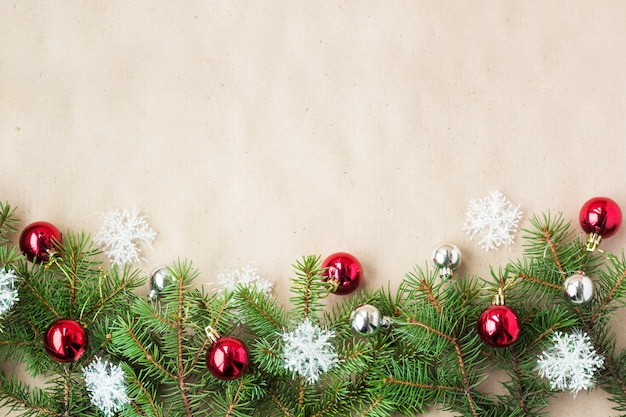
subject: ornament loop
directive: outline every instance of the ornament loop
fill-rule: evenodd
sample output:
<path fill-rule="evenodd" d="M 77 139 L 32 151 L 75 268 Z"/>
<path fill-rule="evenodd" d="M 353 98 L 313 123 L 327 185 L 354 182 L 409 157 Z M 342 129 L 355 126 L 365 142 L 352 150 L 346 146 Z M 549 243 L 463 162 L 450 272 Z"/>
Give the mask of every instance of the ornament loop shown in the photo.
<path fill-rule="evenodd" d="M 602 237 L 600 234 L 594 233 L 590 233 L 587 240 L 586 245 L 586 250 L 590 252 L 595 251 L 601 243 Z"/>
<path fill-rule="evenodd" d="M 504 305 L 505 303 L 505 301 L 504 292 L 502 288 L 498 288 L 498 293 L 494 295 L 492 303 L 492 305 Z"/>
<path fill-rule="evenodd" d="M 208 339 L 211 340 L 212 343 L 215 343 L 220 337 L 219 333 L 215 330 L 214 330 L 212 326 L 208 325 L 210 326 L 206 326 L 205 331 L 205 333 Z"/>

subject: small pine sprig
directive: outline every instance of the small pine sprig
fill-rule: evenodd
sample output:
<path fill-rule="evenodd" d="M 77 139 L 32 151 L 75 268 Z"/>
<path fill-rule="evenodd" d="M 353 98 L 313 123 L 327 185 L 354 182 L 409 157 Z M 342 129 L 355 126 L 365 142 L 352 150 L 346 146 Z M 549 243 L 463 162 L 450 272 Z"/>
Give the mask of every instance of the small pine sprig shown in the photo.
<path fill-rule="evenodd" d="M 303 320 L 309 317 L 317 317 L 322 310 L 324 305 L 322 301 L 329 293 L 329 286 L 322 278 L 322 272 L 320 256 L 312 255 L 304 257 L 293 266 L 296 276 L 290 279 L 292 283 L 291 291 L 294 295 L 290 299 L 295 308 Z"/>
<path fill-rule="evenodd" d="M 15 208 L 11 207 L 10 204 L 0 202 L 0 245 L 2 245 L 11 242 L 8 235 L 16 231 L 16 225 L 19 221 L 15 215 Z"/>

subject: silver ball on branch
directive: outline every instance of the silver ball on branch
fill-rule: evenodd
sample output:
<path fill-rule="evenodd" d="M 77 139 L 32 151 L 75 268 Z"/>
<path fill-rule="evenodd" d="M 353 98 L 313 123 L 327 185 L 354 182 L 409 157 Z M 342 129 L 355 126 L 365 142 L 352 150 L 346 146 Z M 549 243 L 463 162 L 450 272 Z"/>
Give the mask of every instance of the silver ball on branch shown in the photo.
<path fill-rule="evenodd" d="M 432 253 L 431 258 L 435 266 L 439 268 L 439 273 L 442 278 L 447 279 L 452 276 L 452 272 L 460 266 L 462 261 L 462 257 L 460 249 L 455 245 L 451 243 L 441 243 L 434 248 Z"/>
<path fill-rule="evenodd" d="M 587 276 L 581 273 L 577 273 L 567 278 L 563 283 L 566 296 L 573 304 L 583 304 L 590 301 L 593 297 L 594 292 L 592 280 Z"/>
<path fill-rule="evenodd" d="M 350 319 L 352 329 L 361 335 L 366 336 L 373 336 L 379 333 L 381 328 L 387 329 L 391 326 L 391 322 L 390 318 L 381 314 L 378 308 L 368 304 L 357 307 L 351 314 Z"/>
<path fill-rule="evenodd" d="M 158 298 L 160 294 L 164 289 L 168 285 L 175 280 L 171 275 L 167 268 L 163 266 L 158 266 L 151 272 L 150 277 L 150 283 L 151 289 L 148 295 L 148 300 L 153 301 Z"/>

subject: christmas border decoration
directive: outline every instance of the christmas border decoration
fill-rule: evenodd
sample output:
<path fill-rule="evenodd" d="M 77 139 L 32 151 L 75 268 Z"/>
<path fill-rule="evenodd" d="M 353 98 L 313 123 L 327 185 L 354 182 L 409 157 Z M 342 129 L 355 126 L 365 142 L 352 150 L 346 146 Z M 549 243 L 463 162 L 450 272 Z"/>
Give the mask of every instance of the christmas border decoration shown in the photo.
<path fill-rule="evenodd" d="M 602 250 L 601 241 L 617 233 L 623 216 L 615 200 L 597 196 L 583 205 L 578 219 L 584 236 L 560 215 L 533 215 L 524 231 L 524 255 L 483 277 L 457 272 L 463 258 L 459 247 L 446 241 L 435 246 L 430 261 L 408 272 L 395 293 L 383 288 L 367 291 L 357 288 L 366 273 L 355 256 L 341 251 L 327 256 L 309 255 L 293 263 L 290 306 L 284 306 L 271 294 L 271 284 L 249 266 L 220 275 L 218 289 L 195 285 L 198 272 L 189 260 L 177 260 L 166 266 L 157 266 L 147 277 L 135 264 L 157 235 L 136 211 L 105 213 L 103 229 L 94 239 L 84 232 L 63 232 L 48 222 L 34 222 L 22 228 L 16 245 L 10 241 L 20 224 L 11 205 L 0 203 L 0 360 L 23 364 L 28 373 L 47 382 L 35 387 L 6 371 L 0 372 L 0 404 L 23 416 L 89 415 L 118 416 L 277 416 L 294 417 L 415 415 L 437 406 L 461 416 L 540 416 L 557 391 L 570 391 L 575 397 L 582 389 L 605 389 L 617 412 L 626 412 L 626 349 L 617 348 L 614 313 L 626 304 L 626 257 Z M 487 201 L 475 202 L 465 230 L 478 236 L 485 251 L 510 242 L 522 212 L 495 193 Z M 502 383 L 505 394 L 494 395 L 482 389 L 492 367 L 503 370 L 509 378 Z M 484 225 L 485 216 L 507 223 L 492 230 Z M 148 281 L 151 292 L 146 298 L 136 293 Z M 493 207 L 496 214 L 480 213 L 480 207 Z M 341 297 L 331 308 L 326 301 L 328 297 Z"/>

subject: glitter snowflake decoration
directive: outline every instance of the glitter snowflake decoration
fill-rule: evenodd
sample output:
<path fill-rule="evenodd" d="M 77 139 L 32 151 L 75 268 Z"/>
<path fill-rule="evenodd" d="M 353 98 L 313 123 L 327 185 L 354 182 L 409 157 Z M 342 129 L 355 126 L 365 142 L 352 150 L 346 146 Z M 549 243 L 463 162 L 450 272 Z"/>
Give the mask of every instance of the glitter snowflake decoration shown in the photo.
<path fill-rule="evenodd" d="M 552 390 L 562 391 L 569 390 L 575 396 L 582 389 L 588 389 L 594 386 L 594 373 L 598 370 L 603 368 L 604 358 L 597 354 L 590 341 L 589 335 L 578 330 L 568 334 L 557 331 L 552 335 L 550 345 L 538 358 L 538 366 L 540 375 L 548 380 Z"/>
<path fill-rule="evenodd" d="M 137 263 L 143 260 L 142 255 L 142 245 L 150 247 L 155 238 L 156 234 L 146 222 L 144 216 L 139 216 L 137 210 L 131 212 L 114 210 L 103 214 L 103 225 L 93 241 L 102 246 L 110 261 L 115 265 L 121 265 Z"/>
<path fill-rule="evenodd" d="M 16 283 L 18 277 L 12 269 L 0 269 L 0 317 L 4 316 L 13 306 L 19 299 Z M 0 327 L 0 332 L 2 331 Z"/>
<path fill-rule="evenodd" d="M 236 290 L 238 286 L 242 286 L 246 288 L 256 289 L 259 292 L 266 294 L 270 294 L 272 290 L 273 284 L 259 275 L 256 268 L 255 268 L 248 265 L 237 270 L 230 270 L 219 274 L 217 278 L 217 283 L 220 292 L 232 292 Z"/>
<path fill-rule="evenodd" d="M 334 347 L 330 341 L 334 336 L 334 332 L 325 330 L 313 323 L 307 318 L 293 331 L 284 333 L 282 337 L 284 344 L 283 359 L 285 368 L 294 374 L 304 378 L 307 383 L 311 384 L 317 382 L 322 374 L 326 372 L 334 366 L 339 360 Z"/>
<path fill-rule="evenodd" d="M 117 412 L 122 410 L 130 401 L 126 391 L 126 386 L 124 381 L 125 375 L 122 368 L 96 356 L 95 360 L 82 369 L 87 390 L 92 404 L 101 410 L 106 417 L 111 417 Z"/>
<path fill-rule="evenodd" d="M 514 241 L 518 226 L 519 221 L 523 215 L 518 205 L 514 206 L 500 191 L 494 191 L 484 198 L 470 200 L 466 215 L 466 219 L 463 229 L 472 239 L 479 237 L 478 243 L 485 251 L 496 250 L 502 245 L 510 246 Z"/>

